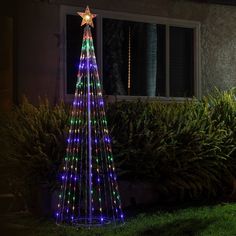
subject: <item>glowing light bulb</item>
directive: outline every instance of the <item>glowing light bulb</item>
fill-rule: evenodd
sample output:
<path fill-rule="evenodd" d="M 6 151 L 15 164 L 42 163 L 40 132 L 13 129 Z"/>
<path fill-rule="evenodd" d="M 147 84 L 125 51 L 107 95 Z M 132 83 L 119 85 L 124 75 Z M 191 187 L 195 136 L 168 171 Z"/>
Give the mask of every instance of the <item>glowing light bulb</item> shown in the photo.
<path fill-rule="evenodd" d="M 85 18 L 88 22 L 89 21 L 91 17 L 88 15 L 86 15 Z"/>

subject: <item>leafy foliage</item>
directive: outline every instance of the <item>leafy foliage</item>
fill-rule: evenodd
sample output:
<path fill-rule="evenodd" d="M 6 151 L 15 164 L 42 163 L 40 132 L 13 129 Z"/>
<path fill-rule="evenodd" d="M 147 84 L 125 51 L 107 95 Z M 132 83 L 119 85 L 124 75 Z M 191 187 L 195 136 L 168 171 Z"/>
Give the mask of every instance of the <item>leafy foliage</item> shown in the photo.
<path fill-rule="evenodd" d="M 107 112 L 110 130 L 113 138 L 113 151 L 118 172 L 121 179 L 148 181 L 153 183 L 161 199 L 170 199 L 175 200 L 207 198 L 214 198 L 224 195 L 230 190 L 236 171 L 236 112 L 235 89 L 230 91 L 224 92 L 217 91 L 199 101 L 195 100 L 176 103 L 144 102 L 140 101 L 134 102 L 119 102 L 108 104 Z M 32 105 L 25 99 L 21 105 L 17 107 L 9 114 L 2 114 L 1 121 L 4 125 L 0 127 L 1 137 L 0 170 L 9 183 L 12 191 L 17 195 L 26 195 L 30 186 L 44 183 L 51 187 L 55 187 L 57 183 L 57 174 L 65 149 L 65 138 L 69 109 L 62 103 L 51 107 L 47 101 L 41 101 L 38 107 Z"/>
<path fill-rule="evenodd" d="M 109 111 L 110 122 L 114 139 L 113 151 L 120 169 L 124 173 L 123 178 L 153 181 L 161 198 L 185 199 L 208 198 L 224 195 L 232 183 L 235 173 L 235 151 L 236 143 L 235 134 L 236 128 L 235 124 L 236 114 L 236 110 L 235 91 L 221 92 L 216 90 L 215 93 L 207 97 L 200 101 L 195 100 L 182 103 L 176 103 L 166 104 L 155 102 L 143 102 L 139 101 L 135 103 L 122 102 L 117 104 L 111 104 Z"/>
<path fill-rule="evenodd" d="M 31 186 L 42 184 L 52 187 L 54 186 L 58 170 L 65 148 L 64 144 L 67 115 L 64 104 L 59 104 L 54 107 L 50 106 L 47 100 L 41 101 L 38 107 L 33 106 L 25 98 L 19 107 L 15 107 L 13 111 L 9 114 L 3 114 L 1 119 L 3 124 L 0 129 L 1 134 L 1 142 L 0 167 L 2 175 L 4 175 L 4 179 L 7 179 L 12 191 L 15 195 L 26 197 L 29 193 Z"/>

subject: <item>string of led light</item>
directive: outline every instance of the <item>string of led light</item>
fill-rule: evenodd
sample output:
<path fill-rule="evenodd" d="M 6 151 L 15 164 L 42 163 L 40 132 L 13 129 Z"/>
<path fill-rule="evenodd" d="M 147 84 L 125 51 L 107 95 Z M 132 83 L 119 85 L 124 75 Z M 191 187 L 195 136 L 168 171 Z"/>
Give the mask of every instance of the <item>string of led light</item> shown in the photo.
<path fill-rule="evenodd" d="M 67 146 L 62 175 L 61 191 L 59 195 L 59 199 L 58 210 L 56 214 L 58 223 L 64 222 L 77 225 L 82 225 L 105 224 L 108 222 L 123 222 L 123 216 L 114 165 L 111 147 L 111 141 L 108 131 L 102 94 L 102 87 L 99 78 L 91 31 L 90 26 L 93 26 L 92 19 L 96 16 L 91 14 L 87 6 L 85 13 L 79 13 L 83 18 L 82 25 L 86 24 L 84 30 L 80 61 L 78 72 L 78 77 L 71 115 L 69 133 L 67 141 Z"/>

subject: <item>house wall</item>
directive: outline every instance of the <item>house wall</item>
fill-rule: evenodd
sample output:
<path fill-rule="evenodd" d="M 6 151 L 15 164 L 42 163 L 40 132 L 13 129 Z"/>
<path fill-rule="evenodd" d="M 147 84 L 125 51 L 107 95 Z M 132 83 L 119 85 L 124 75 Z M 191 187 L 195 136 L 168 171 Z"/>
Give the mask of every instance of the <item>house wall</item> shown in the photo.
<path fill-rule="evenodd" d="M 3 16 L 5 17 L 0 17 L 0 27 L 4 34 L 0 34 L 0 45 L 3 45 L 0 49 L 0 76 L 1 80 L 0 87 L 0 111 L 10 110 L 12 105 L 13 95 L 12 96 L 13 88 L 13 52 L 12 54 L 13 48 L 13 22 L 12 18 Z"/>
<path fill-rule="evenodd" d="M 16 54 L 17 60 L 17 78 L 18 88 L 17 92 L 19 99 L 24 93 L 30 100 L 35 103 L 39 96 L 47 96 L 51 102 L 56 101 L 58 97 L 60 80 L 59 82 L 59 27 L 59 17 L 60 5 L 71 5 L 84 7 L 88 4 L 91 8 L 132 13 L 199 21 L 202 25 L 201 30 L 201 59 L 202 91 L 204 95 L 215 86 L 221 89 L 228 89 L 236 85 L 236 7 L 229 6 L 199 3 L 185 0 L 118 0 L 51 0 L 26 0 L 18 2 L 17 21 L 17 50 Z"/>
<path fill-rule="evenodd" d="M 0 36 L 0 88 L 0 112 L 5 111 L 7 111 L 11 109 L 13 102 L 13 44 L 14 46 L 13 37 L 13 27 L 14 29 L 13 20 L 13 4 L 12 0 L 9 0 L 5 3 L 1 4 L 0 11 L 0 27 L 1 31 Z"/>

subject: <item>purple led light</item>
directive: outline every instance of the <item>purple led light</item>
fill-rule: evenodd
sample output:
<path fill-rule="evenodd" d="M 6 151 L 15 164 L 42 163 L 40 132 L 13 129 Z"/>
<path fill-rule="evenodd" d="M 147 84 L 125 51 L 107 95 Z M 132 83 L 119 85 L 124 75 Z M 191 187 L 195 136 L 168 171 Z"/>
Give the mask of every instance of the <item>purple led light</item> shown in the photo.
<path fill-rule="evenodd" d="M 86 219 L 81 223 L 89 226 L 94 223 L 94 218 L 101 226 L 105 224 L 108 218 L 114 221 L 118 219 L 123 223 L 123 213 L 119 202 L 117 185 L 116 180 L 115 168 L 113 166 L 113 159 L 110 144 L 112 140 L 108 133 L 107 123 L 104 108 L 106 103 L 102 96 L 102 85 L 100 81 L 97 69 L 96 59 L 93 46 L 92 37 L 89 26 L 85 28 L 84 33 L 80 61 L 76 66 L 79 70 L 77 76 L 77 80 L 75 96 L 72 107 L 72 116 L 69 123 L 70 127 L 69 134 L 65 140 L 67 145 L 65 160 L 63 171 L 59 177 L 61 181 L 61 192 L 59 196 L 59 206 L 55 213 L 57 222 L 62 223 L 68 220 L 73 224 L 74 220 L 80 222 L 80 219 Z M 86 189 L 86 196 L 80 196 L 84 193 L 83 189 Z M 108 205 L 104 199 L 104 194 L 107 199 Z M 108 193 L 107 187 L 111 188 Z M 86 204 L 86 213 L 84 210 Z M 107 207 L 107 213 L 104 212 Z"/>

